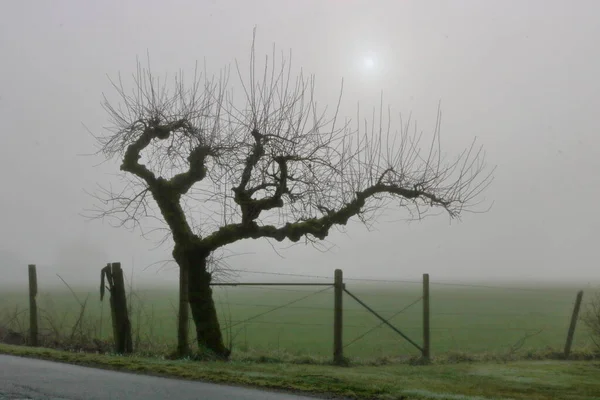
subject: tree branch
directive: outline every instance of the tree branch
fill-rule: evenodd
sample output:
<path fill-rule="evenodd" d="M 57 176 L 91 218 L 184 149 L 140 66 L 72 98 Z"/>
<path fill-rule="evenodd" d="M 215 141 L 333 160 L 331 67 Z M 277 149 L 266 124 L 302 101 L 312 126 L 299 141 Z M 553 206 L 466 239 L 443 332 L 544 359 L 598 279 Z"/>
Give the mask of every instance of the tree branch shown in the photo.
<path fill-rule="evenodd" d="M 267 138 L 273 135 L 263 135 L 256 129 L 252 129 L 251 134 L 255 141 L 250 154 L 246 159 L 246 163 L 242 172 L 240 182 L 238 186 L 232 189 L 235 195 L 234 200 L 240 207 L 242 214 L 242 225 L 247 226 L 257 219 L 263 211 L 267 211 L 284 205 L 282 198 L 283 194 L 288 192 L 287 185 L 288 172 L 287 161 L 292 157 L 286 156 L 278 156 L 269 158 L 277 164 L 279 169 L 279 177 L 275 173 L 270 176 L 276 181 L 273 183 L 268 183 L 264 182 L 248 189 L 248 185 L 252 177 L 252 173 L 263 156 L 265 156 L 265 146 Z M 273 187 L 276 189 L 272 196 L 259 199 L 253 199 L 252 197 L 256 192 Z"/>
<path fill-rule="evenodd" d="M 145 129 L 143 134 L 140 137 L 127 147 L 120 170 L 125 172 L 129 172 L 137 176 L 142 179 L 150 185 L 156 181 L 156 178 L 153 172 L 148 169 L 145 165 L 139 163 L 139 159 L 141 158 L 141 151 L 145 149 L 151 142 L 153 138 L 152 134 L 150 130 Z"/>
<path fill-rule="evenodd" d="M 198 146 L 192 150 L 187 158 L 189 165 L 188 171 L 180 173 L 172 177 L 170 180 L 171 185 L 178 193 L 183 194 L 187 193 L 194 184 L 203 180 L 206 176 L 207 171 L 205 165 L 206 157 L 212 153 L 208 146 Z"/>
<path fill-rule="evenodd" d="M 159 139 L 163 140 L 168 139 L 171 133 L 175 130 L 188 126 L 187 120 L 182 119 L 162 125 L 159 117 L 155 116 L 149 119 L 148 124 L 144 123 L 144 128 L 140 136 L 132 143 L 128 145 L 120 168 L 122 171 L 129 172 L 144 180 L 150 185 L 156 182 L 156 177 L 153 172 L 148 169 L 145 165 L 138 163 L 141 156 L 141 152 L 149 146 L 153 139 Z M 136 121 L 130 128 L 132 131 L 140 121 Z"/>
<path fill-rule="evenodd" d="M 193 184 L 203 179 L 206 174 L 204 164 L 206 156 L 210 153 L 206 146 L 197 146 L 188 157 L 190 165 L 188 171 L 176 175 L 168 180 L 161 177 L 157 178 L 146 166 L 140 163 L 141 153 L 154 139 L 167 140 L 173 131 L 180 129 L 189 129 L 191 124 L 185 119 L 180 119 L 170 123 L 161 124 L 159 118 L 152 118 L 144 129 L 140 137 L 128 146 L 120 170 L 132 173 L 145 181 L 159 207 L 164 218 L 172 233 L 175 240 L 192 240 L 196 237 L 192 232 L 180 203 L 181 194 L 186 193 Z"/>
<path fill-rule="evenodd" d="M 400 186 L 378 183 L 356 194 L 356 198 L 336 211 L 327 210 L 327 214 L 319 218 L 311 218 L 303 221 L 288 223 L 281 227 L 266 225 L 260 226 L 254 222 L 250 224 L 232 224 L 222 227 L 211 235 L 204 238 L 202 242 L 207 248 L 213 250 L 243 239 L 271 238 L 280 241 L 287 239 L 293 242 L 299 241 L 301 237 L 311 235 L 322 241 L 327 237 L 332 226 L 337 225 L 346 225 L 352 217 L 360 214 L 368 199 L 379 194 L 386 194 L 412 200 L 422 199 L 429 203 L 444 207 L 452 216 L 451 201 L 443 199 L 434 194 L 416 188 L 408 189 Z"/>

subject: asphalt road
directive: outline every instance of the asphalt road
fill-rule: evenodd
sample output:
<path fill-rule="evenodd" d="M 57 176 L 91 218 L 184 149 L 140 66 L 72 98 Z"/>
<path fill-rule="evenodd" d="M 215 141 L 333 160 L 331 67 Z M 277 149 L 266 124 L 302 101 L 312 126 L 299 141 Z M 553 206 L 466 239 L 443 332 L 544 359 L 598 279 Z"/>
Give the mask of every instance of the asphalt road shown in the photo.
<path fill-rule="evenodd" d="M 83 367 L 60 363 L 4 355 L 0 355 L 0 400 L 76 400 L 117 399 L 142 400 L 175 399 L 179 400 L 196 399 L 200 400 L 209 399 L 221 400 L 230 399 L 253 400 L 307 400 L 312 398 L 283 393 L 269 392 L 245 388 L 148 376 Z"/>

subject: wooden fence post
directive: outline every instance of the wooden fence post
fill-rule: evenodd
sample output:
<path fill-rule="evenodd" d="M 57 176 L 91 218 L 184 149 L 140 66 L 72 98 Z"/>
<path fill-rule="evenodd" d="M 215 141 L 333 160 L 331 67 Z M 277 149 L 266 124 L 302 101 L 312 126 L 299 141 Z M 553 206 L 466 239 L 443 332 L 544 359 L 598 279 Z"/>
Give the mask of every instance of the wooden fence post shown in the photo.
<path fill-rule="evenodd" d="M 112 303 L 114 306 L 114 314 L 116 318 L 116 330 L 118 331 L 118 335 L 115 339 L 117 353 L 124 354 L 132 353 L 132 338 L 131 325 L 128 314 L 127 301 L 123 272 L 120 263 L 116 262 L 111 264 L 111 269 L 114 287 L 111 296 Z"/>
<path fill-rule="evenodd" d="M 108 289 L 110 294 L 109 303 L 110 312 L 111 316 L 111 323 L 113 335 L 113 340 L 115 343 L 115 352 L 116 350 L 119 334 L 118 326 L 117 321 L 115 301 L 114 294 L 114 281 L 112 275 L 111 263 L 108 263 L 102 271 L 102 285 L 104 285 L 104 277 L 105 275 L 108 282 Z M 101 301 L 103 297 L 103 286 L 101 286 Z"/>
<path fill-rule="evenodd" d="M 29 283 L 29 305 L 30 327 L 30 334 L 29 341 L 31 346 L 38 346 L 38 328 L 37 305 L 36 301 L 37 291 L 37 282 L 36 265 L 31 264 L 28 265 Z"/>
<path fill-rule="evenodd" d="M 575 304 L 571 318 L 570 324 L 564 350 L 564 357 L 565 359 L 569 357 L 573 340 L 579 313 L 583 295 L 583 291 L 578 291 L 576 299 Z"/>
<path fill-rule="evenodd" d="M 429 361 L 430 357 L 430 302 L 429 279 L 429 274 L 423 274 L 423 347 L 422 356 L 425 361 Z"/>
<path fill-rule="evenodd" d="M 342 270 L 336 269 L 334 273 L 334 351 L 333 358 L 335 364 L 340 365 L 344 364 L 342 333 L 343 333 L 343 293 L 344 287 Z"/>
<path fill-rule="evenodd" d="M 113 336 L 115 344 L 115 352 L 122 354 L 132 353 L 133 349 L 131 326 L 128 313 L 127 302 L 123 272 L 119 262 L 108 264 L 101 272 L 100 298 L 103 299 L 105 287 L 105 280 L 107 281 L 110 294 L 110 304 L 113 332 Z"/>

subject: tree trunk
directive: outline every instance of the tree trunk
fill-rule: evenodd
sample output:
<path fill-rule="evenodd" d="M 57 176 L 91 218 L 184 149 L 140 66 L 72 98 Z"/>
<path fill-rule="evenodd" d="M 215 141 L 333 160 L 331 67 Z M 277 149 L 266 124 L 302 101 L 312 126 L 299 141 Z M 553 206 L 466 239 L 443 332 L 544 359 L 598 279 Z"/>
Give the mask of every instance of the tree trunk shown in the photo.
<path fill-rule="evenodd" d="M 210 285 L 211 279 L 211 275 L 206 269 L 206 258 L 202 262 L 202 267 L 199 266 L 190 270 L 189 291 L 189 300 L 193 318 L 196 328 L 198 345 L 200 349 L 206 349 L 214 352 L 217 357 L 227 359 L 230 354 L 230 350 L 225 347 L 219 323 Z"/>
<path fill-rule="evenodd" d="M 230 350 L 225 347 L 217 315 L 215 304 L 212 297 L 211 280 L 211 274 L 207 270 L 207 259 L 209 254 L 201 248 L 192 245 L 184 246 L 176 244 L 173 253 L 175 259 L 181 269 L 187 269 L 187 284 L 188 290 L 187 294 L 193 320 L 196 328 L 197 340 L 199 349 L 211 352 L 219 358 L 228 358 L 230 354 Z"/>

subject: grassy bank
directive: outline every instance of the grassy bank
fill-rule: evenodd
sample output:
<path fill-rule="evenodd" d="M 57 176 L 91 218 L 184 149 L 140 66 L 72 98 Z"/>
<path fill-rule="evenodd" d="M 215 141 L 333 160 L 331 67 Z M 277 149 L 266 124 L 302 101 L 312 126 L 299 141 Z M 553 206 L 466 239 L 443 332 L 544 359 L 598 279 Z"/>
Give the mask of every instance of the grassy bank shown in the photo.
<path fill-rule="evenodd" d="M 189 379 L 292 391 L 298 391 L 358 399 L 445 399 L 452 400 L 525 399 L 548 400 L 552 399 L 577 400 L 600 399 L 600 363 L 596 361 L 524 361 L 504 363 L 471 363 L 419 366 L 400 364 L 377 366 L 338 367 L 323 365 L 309 365 L 270 363 L 256 363 L 237 361 L 226 363 L 220 362 L 171 361 L 155 358 L 127 357 L 63 352 L 47 349 L 0 345 L 0 353 L 51 360 L 96 367 Z"/>

